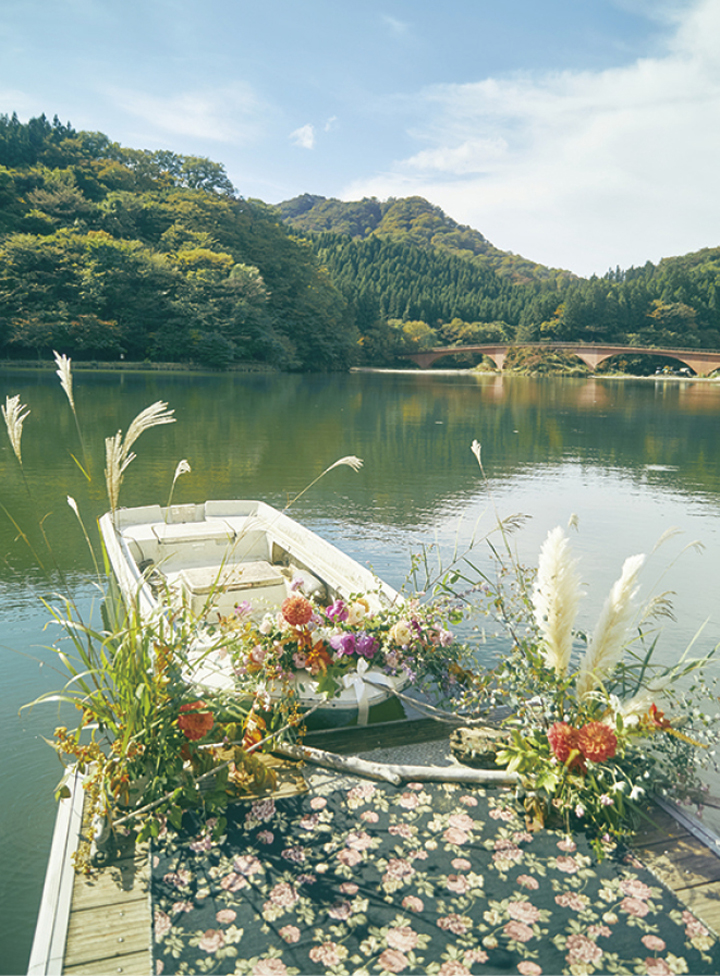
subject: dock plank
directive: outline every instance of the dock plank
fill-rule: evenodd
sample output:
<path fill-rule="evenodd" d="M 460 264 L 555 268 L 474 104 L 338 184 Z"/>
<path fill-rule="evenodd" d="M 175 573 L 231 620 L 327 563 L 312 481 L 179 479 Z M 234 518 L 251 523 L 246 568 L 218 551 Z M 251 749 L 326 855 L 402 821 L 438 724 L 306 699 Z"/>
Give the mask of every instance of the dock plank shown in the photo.
<path fill-rule="evenodd" d="M 107 971 L 116 970 L 115 961 L 124 956 L 145 951 L 147 956 L 147 972 L 150 967 L 149 943 L 150 939 L 150 915 L 148 899 L 144 898 L 121 905 L 104 905 L 76 912 L 71 915 L 64 964 L 66 972 L 69 968 L 85 966 L 102 960 L 106 960 Z"/>

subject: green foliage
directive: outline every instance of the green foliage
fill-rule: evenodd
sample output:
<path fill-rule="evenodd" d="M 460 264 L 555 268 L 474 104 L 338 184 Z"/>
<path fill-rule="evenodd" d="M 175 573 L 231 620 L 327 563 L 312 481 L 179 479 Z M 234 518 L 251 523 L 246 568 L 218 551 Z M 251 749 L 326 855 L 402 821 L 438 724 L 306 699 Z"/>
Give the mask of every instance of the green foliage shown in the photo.
<path fill-rule="evenodd" d="M 0 116 L 0 347 L 5 356 L 26 356 L 28 351 L 47 357 L 55 346 L 82 358 L 191 361 L 218 369 L 248 360 L 293 369 L 344 369 L 353 361 L 358 338 L 350 309 L 309 248 L 291 240 L 271 208 L 237 198 L 222 166 L 204 158 L 125 149 L 99 133 L 79 132 L 43 117 L 22 125 L 16 117 Z"/>

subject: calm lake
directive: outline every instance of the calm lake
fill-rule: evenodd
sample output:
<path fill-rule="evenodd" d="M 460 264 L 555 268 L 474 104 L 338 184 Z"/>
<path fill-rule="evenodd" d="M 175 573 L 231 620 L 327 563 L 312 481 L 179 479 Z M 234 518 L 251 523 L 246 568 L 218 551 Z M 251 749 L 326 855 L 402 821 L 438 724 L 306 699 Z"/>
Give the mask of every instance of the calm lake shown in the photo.
<path fill-rule="evenodd" d="M 333 471 L 300 500 L 291 513 L 399 588 L 409 571 L 411 554 L 431 545 L 447 564 L 455 547 L 492 528 L 495 517 L 523 513 L 530 518 L 513 538 L 522 562 L 533 564 L 547 531 L 577 514 L 580 531 L 570 531 L 588 589 L 579 625 L 590 628 L 627 555 L 651 551 L 663 532 L 676 526 L 682 533 L 661 546 L 643 570 L 643 595 L 673 589 L 677 622 L 668 621 L 660 643 L 663 659 L 675 661 L 708 617 L 695 651 L 705 653 L 720 641 L 720 383 L 666 380 L 525 378 L 461 373 L 356 373 L 348 375 L 276 375 L 78 371 L 75 376 L 75 396 L 91 478 L 89 483 L 71 456 L 83 457 L 73 416 L 53 371 L 0 371 L 0 400 L 17 393 L 30 409 L 23 436 L 24 481 L 4 430 L 0 430 L 0 650 L 2 666 L 0 725 L 4 795 L 0 811 L 0 973 L 25 973 L 56 811 L 52 793 L 62 768 L 44 740 L 61 721 L 53 704 L 18 713 L 19 706 L 62 683 L 47 646 L 56 638 L 42 604 L 66 580 L 88 610 L 97 599 L 89 553 L 66 498 L 75 497 L 94 541 L 94 519 L 105 511 L 104 438 L 126 428 L 138 411 L 160 398 L 175 409 L 177 423 L 143 433 L 122 489 L 121 504 L 166 503 L 177 461 L 187 458 L 193 471 L 178 480 L 173 501 L 201 501 L 207 498 L 260 498 L 280 508 L 336 459 L 354 453 L 366 462 L 358 474 L 343 466 Z M 503 645 L 483 621 L 487 634 L 478 654 L 488 658 Z M 490 494 L 469 446 L 479 440 Z M 474 558 L 486 570 L 491 565 L 483 545 Z M 697 539 L 705 551 L 682 550 Z M 42 518 L 49 549 L 38 527 Z"/>

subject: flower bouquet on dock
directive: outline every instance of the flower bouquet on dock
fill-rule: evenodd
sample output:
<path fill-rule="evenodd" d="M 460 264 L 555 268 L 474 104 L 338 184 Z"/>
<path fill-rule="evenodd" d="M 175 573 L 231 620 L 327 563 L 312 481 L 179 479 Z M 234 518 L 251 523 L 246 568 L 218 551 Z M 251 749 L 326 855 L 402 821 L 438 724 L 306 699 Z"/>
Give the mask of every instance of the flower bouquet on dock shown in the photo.
<path fill-rule="evenodd" d="M 605 602 L 591 636 L 576 632 L 576 618 L 582 594 L 579 572 L 563 529 L 552 529 L 542 547 L 536 572 L 504 564 L 496 582 L 484 581 L 485 612 L 499 620 L 512 640 L 512 649 L 495 667 L 476 679 L 464 696 L 462 707 L 473 709 L 483 706 L 499 717 L 503 735 L 493 745 L 496 764 L 521 774 L 523 800 L 530 827 L 560 821 L 569 829 L 590 829 L 598 855 L 635 830 L 655 795 L 702 801 L 701 768 L 713 764 L 718 698 L 702 676 L 714 650 L 701 659 L 690 658 L 687 651 L 672 666 L 663 666 L 655 660 L 657 637 L 649 624 L 655 617 L 671 615 L 666 593 L 641 608 L 636 601 L 645 555 L 628 557 Z"/>

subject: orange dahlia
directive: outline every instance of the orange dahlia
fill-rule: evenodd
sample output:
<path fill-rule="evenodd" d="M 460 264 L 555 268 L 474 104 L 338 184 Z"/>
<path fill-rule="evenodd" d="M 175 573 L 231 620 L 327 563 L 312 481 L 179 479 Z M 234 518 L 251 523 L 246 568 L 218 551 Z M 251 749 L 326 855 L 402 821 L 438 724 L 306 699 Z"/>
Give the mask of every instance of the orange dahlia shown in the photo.
<path fill-rule="evenodd" d="M 181 714 L 178 719 L 178 726 L 189 740 L 196 741 L 203 738 L 212 728 L 214 724 L 214 718 L 211 712 L 200 710 L 208 707 L 204 701 L 196 701 L 191 703 L 186 703 L 180 706 Z"/>
<path fill-rule="evenodd" d="M 287 598 L 283 603 L 281 609 L 285 620 L 293 626 L 298 627 L 305 625 L 309 622 L 313 614 L 313 609 L 312 605 L 306 598 L 299 594 L 296 594 Z"/>
<path fill-rule="evenodd" d="M 605 724 L 598 722 L 591 722 L 582 727 L 579 731 L 577 737 L 577 744 L 584 757 L 592 762 L 601 762 L 611 758 L 615 755 L 617 748 L 617 738 L 614 732 Z"/>

